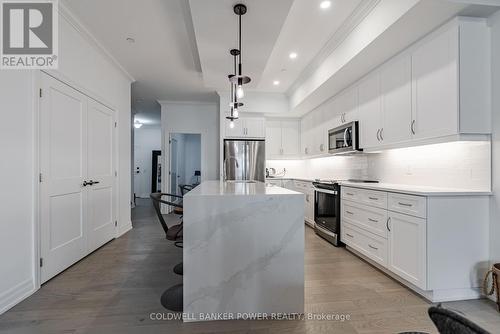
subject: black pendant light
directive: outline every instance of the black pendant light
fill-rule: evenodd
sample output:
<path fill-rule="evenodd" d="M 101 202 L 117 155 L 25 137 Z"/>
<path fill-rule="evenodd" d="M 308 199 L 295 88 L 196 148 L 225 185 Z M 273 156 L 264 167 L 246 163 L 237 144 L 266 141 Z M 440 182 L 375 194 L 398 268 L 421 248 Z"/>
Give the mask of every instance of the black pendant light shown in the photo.
<path fill-rule="evenodd" d="M 228 75 L 230 83 L 230 114 L 226 118 L 231 121 L 230 126 L 232 128 L 234 128 L 234 120 L 239 118 L 239 112 L 238 108 L 245 104 L 238 102 L 238 98 L 236 92 L 237 87 L 230 79 L 237 75 L 237 57 L 240 53 L 238 49 L 231 49 L 230 52 L 234 59 L 234 74 Z"/>
<path fill-rule="evenodd" d="M 241 47 L 242 23 L 241 18 L 247 11 L 247 7 L 243 4 L 236 4 L 233 8 L 235 14 L 238 15 L 239 20 L 238 33 L 238 43 L 239 47 L 238 52 L 239 50 L 238 61 L 239 59 L 238 66 L 238 72 L 233 76 L 230 79 L 231 82 L 236 85 L 236 97 L 240 99 L 244 97 L 243 85 L 249 83 L 251 80 L 251 78 L 242 74 L 242 45 Z"/>

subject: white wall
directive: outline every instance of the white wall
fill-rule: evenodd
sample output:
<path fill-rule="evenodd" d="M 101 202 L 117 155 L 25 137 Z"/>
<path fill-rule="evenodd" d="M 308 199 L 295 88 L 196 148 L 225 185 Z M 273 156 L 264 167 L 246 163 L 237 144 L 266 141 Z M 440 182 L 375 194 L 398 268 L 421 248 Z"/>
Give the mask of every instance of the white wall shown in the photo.
<path fill-rule="evenodd" d="M 154 126 L 144 125 L 138 129 L 134 129 L 134 172 L 138 166 L 140 173 L 134 173 L 134 191 L 137 197 L 148 198 L 151 192 L 152 167 L 152 150 L 161 150 L 161 129 L 160 125 Z"/>
<path fill-rule="evenodd" d="M 0 166 L 1 179 L 0 204 L 0 314 L 33 292 L 38 288 L 38 253 L 34 243 L 39 239 L 36 233 L 37 221 L 36 193 L 38 184 L 37 176 L 37 161 L 36 112 L 39 71 L 10 70 L 0 72 L 0 108 L 2 119 L 0 127 L 1 151 L 3 162 Z M 130 158 L 130 79 L 105 56 L 95 48 L 95 44 L 78 32 L 76 25 L 71 24 L 70 19 L 62 8 L 59 19 L 59 69 L 49 73 L 118 111 L 119 135 L 119 208 L 118 221 L 121 232 L 131 227 L 130 216 L 130 187 L 131 183 Z"/>
<path fill-rule="evenodd" d="M 0 110 L 1 114 L 0 131 L 0 146 L 2 158 L 0 165 L 0 306 L 0 314 L 35 289 L 34 270 L 34 245 L 33 241 L 34 201 L 33 197 L 34 177 L 34 130 L 33 107 L 32 80 L 32 71 L 2 70 L 0 74 Z"/>
<path fill-rule="evenodd" d="M 187 102 L 183 103 L 165 102 L 160 101 L 162 112 L 162 130 L 164 135 L 163 144 L 163 152 L 166 152 L 164 160 L 165 166 L 169 166 L 168 159 L 169 154 L 168 147 L 169 134 L 174 133 L 188 133 L 201 134 L 201 180 L 215 180 L 219 179 L 219 109 L 218 104 L 213 104 L 191 103 Z M 168 189 L 165 184 L 162 184 L 163 189 Z"/>
<path fill-rule="evenodd" d="M 500 243 L 498 239 L 500 235 L 500 93 L 500 12 L 499 12 L 491 18 L 491 32 L 492 46 L 492 93 L 492 128 L 493 132 L 492 137 L 492 189 L 494 194 L 491 198 L 490 206 L 491 210 L 490 215 L 490 258 L 493 263 L 500 262 Z"/>

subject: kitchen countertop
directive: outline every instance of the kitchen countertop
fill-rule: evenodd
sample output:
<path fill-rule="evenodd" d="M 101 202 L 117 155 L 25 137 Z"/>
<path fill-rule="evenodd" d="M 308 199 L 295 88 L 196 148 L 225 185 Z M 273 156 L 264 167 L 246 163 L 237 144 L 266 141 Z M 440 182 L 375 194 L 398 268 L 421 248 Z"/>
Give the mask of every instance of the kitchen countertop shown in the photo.
<path fill-rule="evenodd" d="M 261 195 L 265 196 L 270 195 L 302 195 L 301 193 L 280 187 L 266 185 L 266 183 L 260 182 L 251 183 L 247 182 L 225 182 L 217 180 L 218 181 L 206 181 L 196 187 L 185 195 L 184 198 L 188 197 L 207 196 L 238 196 Z"/>
<path fill-rule="evenodd" d="M 340 185 L 366 189 L 401 193 L 424 196 L 487 196 L 492 195 L 492 191 L 477 190 L 454 188 L 423 186 L 401 184 L 381 183 L 364 183 L 344 181 L 339 181 Z M 307 182 L 312 182 L 316 179 L 306 178 L 284 177 L 277 177 L 275 178 L 269 178 L 266 180 L 297 180 Z"/>
<path fill-rule="evenodd" d="M 491 191 L 482 191 L 466 189 L 461 189 L 436 187 L 409 185 L 398 184 L 380 183 L 359 183 L 355 182 L 341 181 L 340 186 L 348 186 L 358 188 L 394 192 L 424 196 L 487 196 L 492 194 Z"/>

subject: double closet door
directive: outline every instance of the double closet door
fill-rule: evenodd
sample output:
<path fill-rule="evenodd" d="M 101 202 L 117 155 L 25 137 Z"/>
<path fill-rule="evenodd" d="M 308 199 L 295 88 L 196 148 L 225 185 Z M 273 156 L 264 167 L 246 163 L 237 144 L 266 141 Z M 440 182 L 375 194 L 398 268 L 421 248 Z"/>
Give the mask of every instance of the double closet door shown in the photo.
<path fill-rule="evenodd" d="M 40 231 L 41 253 L 41 283 L 45 282 L 115 237 L 116 194 L 115 177 L 115 119 L 114 111 L 65 84 L 42 72 L 41 84 L 42 90 L 40 102 Z"/>

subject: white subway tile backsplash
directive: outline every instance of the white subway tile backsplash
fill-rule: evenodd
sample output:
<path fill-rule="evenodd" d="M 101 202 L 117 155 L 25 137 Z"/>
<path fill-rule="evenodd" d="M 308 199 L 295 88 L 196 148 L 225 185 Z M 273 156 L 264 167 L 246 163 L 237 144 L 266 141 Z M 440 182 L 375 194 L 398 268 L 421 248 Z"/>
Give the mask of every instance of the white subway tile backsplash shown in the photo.
<path fill-rule="evenodd" d="M 375 154 L 363 154 L 348 156 L 335 156 L 305 160 L 273 160 L 267 161 L 266 167 L 274 167 L 279 171 L 286 167 L 288 177 L 306 178 L 345 179 L 374 179 L 386 183 L 453 188 L 459 188 L 475 190 L 490 190 L 491 184 L 491 142 L 454 142 L 383 151 Z"/>

